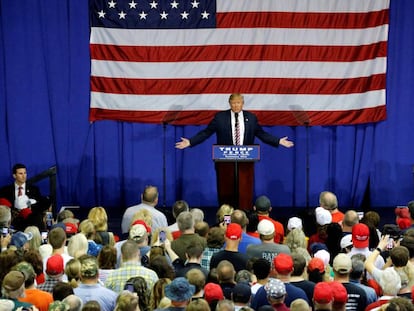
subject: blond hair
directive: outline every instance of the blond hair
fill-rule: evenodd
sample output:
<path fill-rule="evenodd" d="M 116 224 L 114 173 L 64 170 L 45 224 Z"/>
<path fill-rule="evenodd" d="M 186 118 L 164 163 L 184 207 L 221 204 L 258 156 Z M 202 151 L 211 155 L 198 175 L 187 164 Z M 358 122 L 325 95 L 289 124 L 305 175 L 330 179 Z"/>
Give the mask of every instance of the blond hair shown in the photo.
<path fill-rule="evenodd" d="M 94 207 L 89 211 L 88 215 L 88 219 L 91 220 L 95 227 L 96 232 L 97 231 L 107 231 L 108 229 L 108 225 L 107 220 L 108 222 L 108 217 L 106 211 L 103 207 L 99 206 L 98 207 Z"/>

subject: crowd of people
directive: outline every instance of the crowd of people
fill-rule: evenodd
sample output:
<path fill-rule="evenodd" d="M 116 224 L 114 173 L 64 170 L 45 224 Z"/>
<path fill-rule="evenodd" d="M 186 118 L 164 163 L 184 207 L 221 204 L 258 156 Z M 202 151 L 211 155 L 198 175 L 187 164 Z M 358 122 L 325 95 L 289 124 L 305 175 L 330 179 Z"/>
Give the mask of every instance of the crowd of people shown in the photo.
<path fill-rule="evenodd" d="M 15 187 L 6 197 L 6 192 L 0 189 L 0 225 L 1 229 L 0 278 L 2 294 L 0 301 L 0 310 L 52 310 L 150 311 L 154 310 L 181 311 L 243 311 L 292 310 L 297 311 L 320 310 L 413 310 L 414 260 L 414 201 L 395 210 L 395 222 L 380 227 L 380 215 L 373 210 L 362 215 L 353 210 L 340 211 L 336 194 L 327 191 L 321 192 L 319 203 L 312 216 L 304 219 L 292 214 L 285 224 L 278 221 L 267 196 L 259 196 L 247 212 L 225 204 L 217 208 L 216 223 L 206 223 L 202 209 L 190 207 L 185 200 L 176 201 L 172 208 L 173 224 L 158 208 L 158 189 L 154 186 L 146 187 L 141 196 L 141 203 L 125 210 L 118 235 L 108 228 L 108 216 L 104 207 L 92 207 L 85 219 L 79 219 L 71 210 L 62 210 L 50 223 L 48 207 L 34 205 L 48 201 L 25 183 L 26 167 L 13 168 Z M 316 226 L 313 234 L 305 234 L 304 224 Z M 39 196 L 33 200 L 30 192 Z"/>

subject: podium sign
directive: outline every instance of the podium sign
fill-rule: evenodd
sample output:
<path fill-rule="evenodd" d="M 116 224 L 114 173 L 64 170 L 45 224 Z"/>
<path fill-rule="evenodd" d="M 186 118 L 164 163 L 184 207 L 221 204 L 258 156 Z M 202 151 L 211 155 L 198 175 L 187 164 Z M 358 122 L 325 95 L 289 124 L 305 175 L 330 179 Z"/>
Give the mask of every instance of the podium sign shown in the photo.
<path fill-rule="evenodd" d="M 236 145 L 232 146 L 226 145 L 213 145 L 212 150 L 212 159 L 217 162 L 218 161 L 256 161 L 260 160 L 260 145 L 242 145 L 238 146 Z"/>
<path fill-rule="evenodd" d="M 254 180 L 254 166 L 256 161 L 260 160 L 260 145 L 245 145 L 241 146 L 235 145 L 213 145 L 212 154 L 212 158 L 215 163 L 217 182 L 219 204 L 229 204 L 234 207 L 246 210 L 251 208 L 253 200 Z"/>

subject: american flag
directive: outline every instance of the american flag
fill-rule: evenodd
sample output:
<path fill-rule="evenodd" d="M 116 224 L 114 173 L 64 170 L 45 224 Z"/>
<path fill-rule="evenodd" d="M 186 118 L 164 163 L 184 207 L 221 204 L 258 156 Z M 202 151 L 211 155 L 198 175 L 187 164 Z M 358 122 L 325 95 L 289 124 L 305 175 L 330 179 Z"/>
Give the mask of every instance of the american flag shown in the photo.
<path fill-rule="evenodd" d="M 389 0 L 150 0 L 90 0 L 90 18 L 91 88 L 90 121 L 105 119 L 148 123 L 207 124 L 217 111 L 228 109 L 228 97 L 232 92 L 244 93 L 246 110 L 256 113 L 261 125 L 333 125 L 377 122 L 386 119 L 386 73 L 389 12 Z"/>

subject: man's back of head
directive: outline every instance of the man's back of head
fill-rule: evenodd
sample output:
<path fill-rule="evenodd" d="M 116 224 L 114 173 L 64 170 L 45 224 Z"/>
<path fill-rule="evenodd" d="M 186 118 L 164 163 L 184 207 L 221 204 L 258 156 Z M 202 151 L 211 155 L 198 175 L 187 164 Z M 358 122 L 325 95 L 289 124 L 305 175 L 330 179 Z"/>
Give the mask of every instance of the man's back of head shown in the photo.
<path fill-rule="evenodd" d="M 151 205 L 155 206 L 158 202 L 158 191 L 157 187 L 153 186 L 147 186 L 144 190 L 143 194 L 142 195 L 142 201 Z"/>
<path fill-rule="evenodd" d="M 59 249 L 63 247 L 64 247 L 66 241 L 67 235 L 66 237 L 66 232 L 60 227 L 56 227 L 51 230 L 48 235 L 48 240 L 51 245 L 53 249 Z"/>
<path fill-rule="evenodd" d="M 191 212 L 182 212 L 177 218 L 177 224 L 180 231 L 183 232 L 187 230 L 191 230 L 194 229 L 194 225 L 193 214 L 192 216 Z"/>
<path fill-rule="evenodd" d="M 188 259 L 196 259 L 200 258 L 200 260 L 204 249 L 202 245 L 201 244 L 196 242 L 193 242 L 189 244 L 186 249 L 186 254 Z"/>
<path fill-rule="evenodd" d="M 271 270 L 271 266 L 270 262 L 266 259 L 262 258 L 258 258 L 253 264 L 253 271 L 256 276 L 258 280 L 263 280 L 269 277 Z"/>
<path fill-rule="evenodd" d="M 185 211 L 189 211 L 189 206 L 187 202 L 183 200 L 178 200 L 173 204 L 172 209 L 173 217 L 176 219 L 180 213 Z"/>
<path fill-rule="evenodd" d="M 190 211 L 190 212 L 193 216 L 194 225 L 195 224 L 199 222 L 204 221 L 204 213 L 201 209 L 197 208 L 192 208 Z"/>
<path fill-rule="evenodd" d="M 300 276 L 303 274 L 306 267 L 306 260 L 304 256 L 302 254 L 298 253 L 293 253 L 292 256 L 293 261 L 293 265 L 294 269 L 293 268 L 292 276 Z"/>
<path fill-rule="evenodd" d="M 218 264 L 217 269 L 217 274 L 219 282 L 220 283 L 234 283 L 234 279 L 236 274 L 236 272 L 233 265 L 230 261 L 224 260 L 223 260 Z"/>
<path fill-rule="evenodd" d="M 245 212 L 239 209 L 236 210 L 235 209 L 231 215 L 231 223 L 236 223 L 240 225 L 245 232 L 246 227 L 248 223 L 248 219 Z"/>
<path fill-rule="evenodd" d="M 271 209 L 271 204 L 270 200 L 267 196 L 261 195 L 263 196 L 260 196 L 256 199 L 254 208 L 255 208 L 258 213 L 261 214 L 266 215 L 270 213 Z"/>
<path fill-rule="evenodd" d="M 355 224 L 359 223 L 359 218 L 357 212 L 354 210 L 349 210 L 345 212 L 344 217 L 342 224 L 344 228 L 346 228 L 350 230 Z"/>
<path fill-rule="evenodd" d="M 68 307 L 71 308 L 67 311 L 81 311 L 83 306 L 82 299 L 77 296 L 73 294 L 71 294 L 63 299 L 62 302 L 63 302 L 70 306 Z"/>
<path fill-rule="evenodd" d="M 126 262 L 136 260 L 139 258 L 139 247 L 137 243 L 131 240 L 127 240 L 121 247 L 121 253 L 123 262 Z"/>
<path fill-rule="evenodd" d="M 338 203 L 336 195 L 333 193 L 328 191 L 324 191 L 320 193 L 319 202 L 320 206 L 330 211 L 333 211 L 337 209 L 338 207 Z"/>

